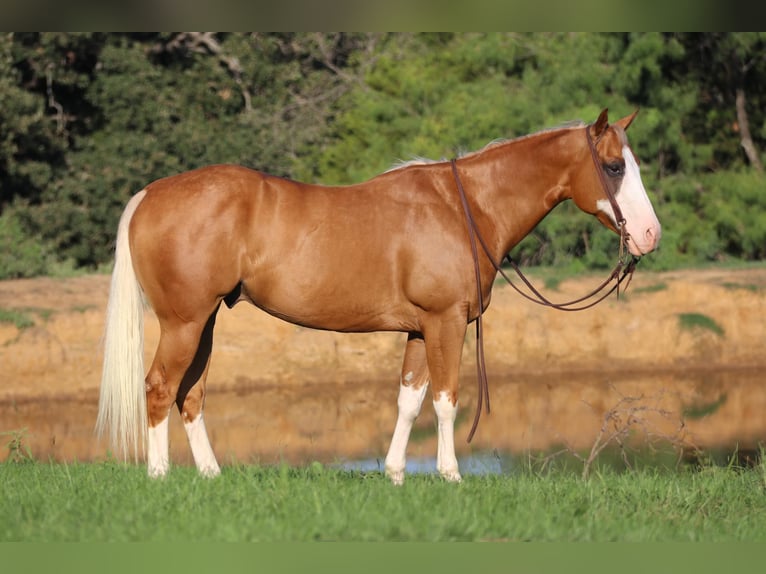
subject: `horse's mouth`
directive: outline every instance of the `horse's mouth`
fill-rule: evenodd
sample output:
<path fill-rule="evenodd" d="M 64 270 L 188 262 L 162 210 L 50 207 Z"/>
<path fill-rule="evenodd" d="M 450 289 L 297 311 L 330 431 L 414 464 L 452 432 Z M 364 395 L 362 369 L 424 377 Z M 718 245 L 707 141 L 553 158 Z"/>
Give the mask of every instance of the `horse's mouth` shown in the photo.
<path fill-rule="evenodd" d="M 658 225 L 647 228 L 644 233 L 638 236 L 638 241 L 635 234 L 629 234 L 626 242 L 629 252 L 635 256 L 640 257 L 653 251 L 658 247 L 661 236 L 661 227 Z"/>

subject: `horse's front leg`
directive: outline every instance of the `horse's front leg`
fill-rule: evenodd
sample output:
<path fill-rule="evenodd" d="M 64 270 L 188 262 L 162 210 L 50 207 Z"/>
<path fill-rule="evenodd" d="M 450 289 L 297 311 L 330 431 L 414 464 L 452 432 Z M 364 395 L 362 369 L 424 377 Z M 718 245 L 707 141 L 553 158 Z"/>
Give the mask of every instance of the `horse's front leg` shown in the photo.
<path fill-rule="evenodd" d="M 425 345 L 422 336 L 416 333 L 410 333 L 408 337 L 401 374 L 398 401 L 398 416 L 394 432 L 385 461 L 385 472 L 395 485 L 403 485 L 406 463 L 406 449 L 413 424 L 419 413 L 426 393 L 429 381 L 429 374 L 426 360 Z"/>
<path fill-rule="evenodd" d="M 437 416 L 438 433 L 437 438 L 437 469 L 443 478 L 452 482 L 461 482 L 461 477 L 455 452 L 454 427 L 458 406 L 458 391 L 459 371 L 462 349 L 467 326 L 464 312 L 457 308 L 454 313 L 431 321 L 424 331 L 427 361 L 430 374 L 434 408 Z"/>
<path fill-rule="evenodd" d="M 449 391 L 441 391 L 438 397 L 434 399 L 434 407 L 437 416 L 438 426 L 437 468 L 441 476 L 449 482 L 458 482 L 462 481 L 455 452 L 454 427 L 457 411 L 457 397 L 453 399 Z"/>

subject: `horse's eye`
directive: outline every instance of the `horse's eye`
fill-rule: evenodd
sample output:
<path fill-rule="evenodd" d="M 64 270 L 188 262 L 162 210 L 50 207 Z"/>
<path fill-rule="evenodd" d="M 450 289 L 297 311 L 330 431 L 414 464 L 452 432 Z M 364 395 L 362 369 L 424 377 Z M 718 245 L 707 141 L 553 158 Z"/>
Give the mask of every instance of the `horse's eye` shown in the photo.
<path fill-rule="evenodd" d="M 625 167 L 624 163 L 618 161 L 604 164 L 604 168 L 607 175 L 611 177 L 621 177 L 624 175 Z"/>

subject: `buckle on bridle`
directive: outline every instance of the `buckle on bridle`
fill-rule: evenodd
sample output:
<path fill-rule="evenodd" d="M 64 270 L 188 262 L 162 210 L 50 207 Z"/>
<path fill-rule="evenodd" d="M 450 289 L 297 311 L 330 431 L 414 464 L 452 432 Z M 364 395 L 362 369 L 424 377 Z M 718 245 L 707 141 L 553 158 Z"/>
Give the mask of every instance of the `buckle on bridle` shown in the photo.
<path fill-rule="evenodd" d="M 623 217 L 617 224 L 617 228 L 620 234 L 618 261 L 619 265 L 626 265 L 626 257 L 625 248 L 631 235 L 627 231 L 625 225 L 626 221 Z"/>

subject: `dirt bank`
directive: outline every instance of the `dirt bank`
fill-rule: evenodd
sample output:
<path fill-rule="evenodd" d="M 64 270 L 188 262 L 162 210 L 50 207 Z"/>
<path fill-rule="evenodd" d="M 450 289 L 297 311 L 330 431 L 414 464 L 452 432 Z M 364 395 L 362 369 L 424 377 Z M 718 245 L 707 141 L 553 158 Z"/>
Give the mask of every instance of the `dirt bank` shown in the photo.
<path fill-rule="evenodd" d="M 766 424 L 760 424 L 766 395 L 761 389 L 766 311 L 766 267 L 637 274 L 626 296 L 581 313 L 563 313 L 529 304 L 506 286 L 497 286 L 485 320 L 486 356 L 492 383 L 493 414 L 483 419 L 472 448 L 542 448 L 555 442 L 583 446 L 592 442 L 606 413 L 624 397 L 644 396 L 662 416 L 657 428 L 669 433 L 694 405 L 715 405 L 710 413 L 684 423 L 698 441 L 757 441 L 766 436 Z M 243 304 L 219 314 L 210 376 L 209 421 L 213 443 L 220 456 L 299 459 L 307 457 L 384 455 L 393 426 L 398 375 L 404 340 L 402 333 L 342 334 L 313 331 L 287 324 Z M 101 365 L 100 341 L 109 277 L 96 275 L 63 279 L 44 278 L 0 283 L 0 360 L 5 375 L 0 390 L 0 432 L 27 428 L 27 439 L 36 455 L 86 459 L 102 457 L 106 448 L 92 437 Z M 475 399 L 473 330 L 469 330 L 464 351 L 459 432 L 467 433 Z M 602 278 L 587 276 L 563 282 L 550 296 L 561 299 L 588 291 Z M 150 361 L 159 335 L 155 319 L 147 311 L 146 356 Z M 174 423 L 173 449 L 185 454 L 180 424 Z M 427 436 L 418 443 L 430 455 L 433 437 Z M 425 410 L 420 427 L 432 427 L 432 415 Z"/>

